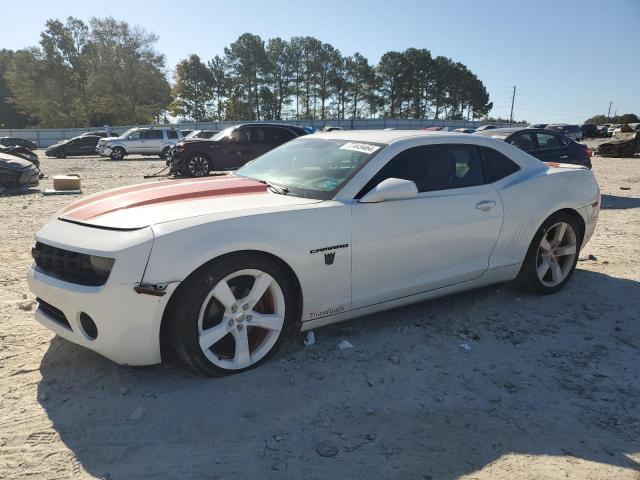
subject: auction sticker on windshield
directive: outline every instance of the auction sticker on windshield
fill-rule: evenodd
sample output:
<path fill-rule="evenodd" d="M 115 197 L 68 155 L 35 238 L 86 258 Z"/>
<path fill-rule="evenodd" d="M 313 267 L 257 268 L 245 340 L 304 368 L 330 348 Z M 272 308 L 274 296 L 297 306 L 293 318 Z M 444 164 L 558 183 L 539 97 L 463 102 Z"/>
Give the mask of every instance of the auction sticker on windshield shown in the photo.
<path fill-rule="evenodd" d="M 381 146 L 364 143 L 359 143 L 349 142 L 341 146 L 340 149 L 349 150 L 368 154 L 372 154 L 380 148 Z"/>

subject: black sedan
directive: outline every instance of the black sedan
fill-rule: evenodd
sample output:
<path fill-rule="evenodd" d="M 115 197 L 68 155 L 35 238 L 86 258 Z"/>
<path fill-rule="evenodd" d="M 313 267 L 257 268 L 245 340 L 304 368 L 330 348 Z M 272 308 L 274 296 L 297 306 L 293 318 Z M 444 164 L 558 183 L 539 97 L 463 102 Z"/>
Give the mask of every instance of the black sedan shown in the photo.
<path fill-rule="evenodd" d="M 171 153 L 171 159 L 167 162 L 171 167 L 171 173 L 195 177 L 207 176 L 212 171 L 236 169 L 272 149 L 299 136 L 306 135 L 306 131 L 302 128 L 293 125 L 279 124 L 257 123 L 253 124 L 245 124 L 227 128 L 215 135 L 210 139 L 185 139 L 176 144 Z"/>
<path fill-rule="evenodd" d="M 586 146 L 576 142 L 561 134 L 549 130 L 525 128 L 502 128 L 478 132 L 474 135 L 483 135 L 503 140 L 525 151 L 543 162 L 564 163 L 580 165 L 591 169 L 591 150 Z"/>
<path fill-rule="evenodd" d="M 0 137 L 0 145 L 7 147 L 19 146 L 27 148 L 30 150 L 35 150 L 38 146 L 36 142 L 29 140 L 17 137 Z"/>
<path fill-rule="evenodd" d="M 96 149 L 98 142 L 102 137 L 95 135 L 82 135 L 77 137 L 59 142 L 47 148 L 45 154 L 50 157 L 64 158 L 68 156 L 77 156 L 96 155 Z"/>

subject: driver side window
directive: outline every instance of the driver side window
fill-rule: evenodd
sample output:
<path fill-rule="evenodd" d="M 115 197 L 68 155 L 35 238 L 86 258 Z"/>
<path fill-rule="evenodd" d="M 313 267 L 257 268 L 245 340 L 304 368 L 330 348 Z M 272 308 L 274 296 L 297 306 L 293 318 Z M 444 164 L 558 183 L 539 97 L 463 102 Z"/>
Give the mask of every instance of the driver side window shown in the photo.
<path fill-rule="evenodd" d="M 411 148 L 401 153 L 387 163 L 362 190 L 356 198 L 360 198 L 366 193 L 384 180 L 391 178 L 397 178 L 413 181 L 416 185 L 419 192 L 425 192 L 461 188 L 483 184 L 484 180 L 481 161 L 477 150 L 474 146 L 458 145 L 436 146 L 431 146 Z"/>

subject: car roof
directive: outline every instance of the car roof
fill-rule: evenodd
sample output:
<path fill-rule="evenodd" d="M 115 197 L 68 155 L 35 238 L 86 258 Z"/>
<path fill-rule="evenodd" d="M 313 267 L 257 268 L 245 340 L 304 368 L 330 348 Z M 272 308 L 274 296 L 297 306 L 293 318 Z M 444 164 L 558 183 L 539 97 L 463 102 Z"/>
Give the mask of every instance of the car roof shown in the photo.
<path fill-rule="evenodd" d="M 468 139 L 469 134 L 454 132 L 431 131 L 419 130 L 337 130 L 329 132 L 320 132 L 314 133 L 304 138 L 321 138 L 345 140 L 388 144 L 407 139 L 418 137 L 440 138 L 450 140 L 453 138 Z"/>

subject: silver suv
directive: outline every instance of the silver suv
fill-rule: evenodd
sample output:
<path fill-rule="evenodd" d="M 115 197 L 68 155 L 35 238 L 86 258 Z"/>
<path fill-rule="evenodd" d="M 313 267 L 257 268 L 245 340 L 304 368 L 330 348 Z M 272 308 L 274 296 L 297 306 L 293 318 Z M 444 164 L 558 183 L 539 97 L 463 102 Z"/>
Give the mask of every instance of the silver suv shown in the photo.
<path fill-rule="evenodd" d="M 114 160 L 121 160 L 128 154 L 155 155 L 165 158 L 171 147 L 183 138 L 181 132 L 175 128 L 155 127 L 142 127 L 130 129 L 120 136 L 115 138 L 106 138 L 100 139 L 96 148 L 97 153 L 104 157 L 109 157 Z"/>

